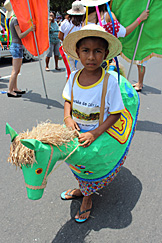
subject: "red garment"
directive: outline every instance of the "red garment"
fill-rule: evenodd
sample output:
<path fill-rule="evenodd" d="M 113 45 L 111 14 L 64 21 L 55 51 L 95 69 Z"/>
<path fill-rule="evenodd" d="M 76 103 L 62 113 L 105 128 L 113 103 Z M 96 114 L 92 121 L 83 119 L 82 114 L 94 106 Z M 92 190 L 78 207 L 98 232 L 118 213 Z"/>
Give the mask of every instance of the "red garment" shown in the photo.
<path fill-rule="evenodd" d="M 39 53 L 40 55 L 44 53 L 49 47 L 48 23 L 48 0 L 28 0 L 29 2 L 32 16 L 33 22 L 36 26 L 36 37 Z M 31 27 L 32 24 L 29 11 L 28 4 L 27 0 L 11 0 L 12 7 L 16 16 L 18 20 L 19 25 L 22 32 L 26 31 L 27 29 Z M 32 55 L 37 56 L 38 56 L 35 43 L 34 36 L 33 32 L 30 32 L 26 37 L 22 39 L 22 42 L 25 47 Z"/>
<path fill-rule="evenodd" d="M 112 22 L 108 22 L 107 24 L 103 25 L 103 27 L 108 33 L 113 34 L 113 27 Z M 117 33 L 118 33 L 120 26 L 120 22 L 119 24 L 118 20 L 114 20 L 115 31 L 115 35 L 117 38 Z"/>

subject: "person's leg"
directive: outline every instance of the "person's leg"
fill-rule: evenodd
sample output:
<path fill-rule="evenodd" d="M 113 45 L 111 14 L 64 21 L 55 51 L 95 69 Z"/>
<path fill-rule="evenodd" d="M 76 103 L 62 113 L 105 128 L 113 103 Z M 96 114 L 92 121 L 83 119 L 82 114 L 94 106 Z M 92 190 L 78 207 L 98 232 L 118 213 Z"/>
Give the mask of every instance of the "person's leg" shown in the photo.
<path fill-rule="evenodd" d="M 138 71 L 138 82 L 132 86 L 136 89 L 137 93 L 138 92 L 142 90 L 143 86 L 144 77 L 146 68 L 145 66 L 146 66 L 147 61 L 146 61 L 141 65 L 137 65 Z"/>
<path fill-rule="evenodd" d="M 82 202 L 80 209 L 80 216 L 79 214 L 79 210 L 77 213 L 75 217 L 75 219 L 83 220 L 84 219 L 88 219 L 90 215 L 90 211 L 92 207 L 92 202 L 91 195 L 87 196 L 84 196 Z M 82 212 L 87 211 L 84 213 Z"/>
<path fill-rule="evenodd" d="M 80 189 L 76 189 L 72 190 L 70 189 L 66 191 L 65 195 L 65 199 L 68 199 L 66 200 L 73 198 L 72 194 L 73 195 L 80 197 L 83 195 L 84 194 L 82 194 Z M 70 192 L 70 195 L 67 194 Z"/>
<path fill-rule="evenodd" d="M 83 195 L 80 189 L 73 189 L 75 190 L 70 191 L 72 190 L 67 190 L 65 194 L 65 198 L 68 199 L 66 200 L 74 198 L 73 194 L 74 195 L 79 197 L 83 196 L 82 204 L 81 203 L 80 212 L 82 214 L 79 214 L 79 210 L 77 213 L 75 217 L 75 219 L 83 220 L 84 219 L 88 219 L 90 215 L 90 210 L 92 207 L 92 202 L 91 195 L 87 196 L 84 196 Z M 70 195 L 68 195 L 66 194 L 70 193 Z M 84 213 L 82 212 L 87 211 Z"/>
<path fill-rule="evenodd" d="M 55 62 L 55 68 L 56 70 L 60 70 L 60 67 L 59 69 L 58 64 L 59 56 L 54 55 L 56 56 L 54 56 Z"/>
<path fill-rule="evenodd" d="M 17 84 L 17 77 L 20 71 L 21 66 L 22 62 L 22 58 L 18 58 L 16 59 L 12 59 L 12 71 L 11 76 L 9 82 L 9 86 L 8 93 L 15 95 L 17 94 L 13 91 L 18 91 Z"/>
<path fill-rule="evenodd" d="M 145 72 L 145 66 L 141 65 L 137 65 L 138 71 L 138 84 L 137 88 L 142 89 L 143 87 L 143 83 Z"/>
<path fill-rule="evenodd" d="M 58 68 L 59 53 L 60 42 L 59 42 L 55 44 L 54 45 L 54 56 L 55 64 L 55 68 L 56 70 L 60 70 L 59 66 Z"/>
<path fill-rule="evenodd" d="M 46 66 L 45 70 L 48 71 L 50 71 L 49 66 L 50 57 L 52 57 L 53 47 L 52 43 L 50 43 L 49 51 L 48 52 L 45 60 Z"/>
<path fill-rule="evenodd" d="M 46 61 L 46 66 L 45 70 L 48 71 L 49 71 L 49 65 L 50 57 L 46 56 L 45 63 Z"/>

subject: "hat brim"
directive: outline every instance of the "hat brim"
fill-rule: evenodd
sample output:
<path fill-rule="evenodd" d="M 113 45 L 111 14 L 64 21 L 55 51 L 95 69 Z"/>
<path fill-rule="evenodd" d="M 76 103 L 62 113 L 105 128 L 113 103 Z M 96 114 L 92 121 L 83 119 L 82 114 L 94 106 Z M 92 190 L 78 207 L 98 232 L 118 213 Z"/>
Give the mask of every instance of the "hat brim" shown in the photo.
<path fill-rule="evenodd" d="M 70 15 L 84 15 L 86 13 L 86 9 L 82 10 L 84 11 L 77 12 L 71 9 L 66 12 Z"/>
<path fill-rule="evenodd" d="M 111 0 L 100 0 L 96 1 L 98 0 L 95 1 L 81 0 L 81 4 L 84 4 L 82 5 L 92 7 L 101 5 L 106 3 L 110 1 Z"/>
<path fill-rule="evenodd" d="M 78 41 L 86 37 L 100 37 L 104 39 L 109 43 L 109 47 L 108 48 L 109 52 L 105 60 L 109 60 L 115 57 L 121 53 L 122 49 L 122 45 L 120 41 L 114 36 L 105 31 L 99 30 L 81 29 L 81 30 L 73 32 L 66 36 L 63 42 L 63 49 L 65 50 L 66 54 L 76 60 L 79 60 L 79 58 L 76 52 L 76 45 Z"/>

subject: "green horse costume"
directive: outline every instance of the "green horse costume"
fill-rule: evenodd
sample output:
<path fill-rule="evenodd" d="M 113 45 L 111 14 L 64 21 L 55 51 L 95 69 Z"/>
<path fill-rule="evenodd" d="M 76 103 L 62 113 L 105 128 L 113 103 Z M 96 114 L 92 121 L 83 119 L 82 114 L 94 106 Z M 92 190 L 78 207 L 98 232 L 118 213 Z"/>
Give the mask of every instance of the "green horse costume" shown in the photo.
<path fill-rule="evenodd" d="M 120 76 L 120 89 L 125 109 L 122 113 L 120 118 L 113 126 L 94 141 L 89 147 L 85 148 L 79 146 L 78 138 L 71 139 L 67 145 L 63 144 L 60 146 L 49 145 L 35 139 L 22 139 L 20 140 L 23 145 L 34 151 L 36 161 L 33 165 L 29 164 L 21 164 L 27 190 L 28 199 L 36 200 L 41 198 L 46 184 L 47 177 L 51 172 L 57 161 L 66 159 L 65 158 L 69 155 L 66 162 L 76 177 L 86 181 L 95 181 L 106 178 L 110 175 L 115 175 L 118 173 L 121 166 L 126 158 L 127 153 L 134 134 L 139 107 L 139 97 L 137 93 L 130 83 L 122 76 Z M 19 135 L 6 123 L 6 133 L 11 135 L 11 142 Z M 117 73 L 113 71 L 108 72 L 117 78 Z"/>

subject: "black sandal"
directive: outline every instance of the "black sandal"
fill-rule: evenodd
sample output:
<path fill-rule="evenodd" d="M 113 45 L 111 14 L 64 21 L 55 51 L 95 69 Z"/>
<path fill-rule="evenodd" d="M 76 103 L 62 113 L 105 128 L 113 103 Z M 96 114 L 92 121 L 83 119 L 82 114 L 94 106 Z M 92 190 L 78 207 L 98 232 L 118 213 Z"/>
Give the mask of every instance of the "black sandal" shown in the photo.
<path fill-rule="evenodd" d="M 22 97 L 19 93 L 18 95 L 15 91 L 16 95 L 10 94 L 12 93 L 7 93 L 7 96 L 10 97 L 14 98 L 18 98 Z"/>
<path fill-rule="evenodd" d="M 26 91 L 14 91 L 15 93 L 20 94 L 21 94 L 21 95 L 26 93 Z"/>

